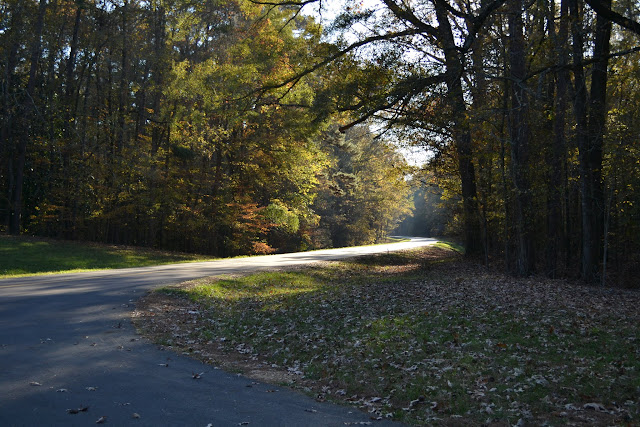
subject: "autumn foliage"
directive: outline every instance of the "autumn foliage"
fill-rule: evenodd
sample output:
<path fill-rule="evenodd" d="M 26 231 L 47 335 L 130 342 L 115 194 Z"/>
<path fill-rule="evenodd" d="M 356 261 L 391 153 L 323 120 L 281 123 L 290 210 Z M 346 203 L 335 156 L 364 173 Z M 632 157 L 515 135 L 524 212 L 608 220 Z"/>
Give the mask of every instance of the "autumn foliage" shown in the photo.
<path fill-rule="evenodd" d="M 0 109 L 0 231 L 143 246 L 220 255 L 304 249 L 337 243 L 317 238 L 320 219 L 313 205 L 322 188 L 321 179 L 335 161 L 324 142 L 329 121 L 314 110 L 315 94 L 325 83 L 315 76 L 266 92 L 261 89 L 286 79 L 294 70 L 306 67 L 325 49 L 320 43 L 321 28 L 310 18 L 274 11 L 267 17 L 263 8 L 244 1 L 169 2 L 21 1 L 2 2 L 0 25 L 1 104 Z M 386 215 L 384 225 L 361 223 L 358 227 L 377 228 L 374 234 L 365 232 L 353 242 L 364 242 L 391 230 L 401 215 L 391 210 Z M 371 187 L 359 187 L 353 195 L 368 200 Z M 379 178 L 392 169 L 387 166 L 375 171 Z M 373 202 L 372 209 L 389 202 Z"/>

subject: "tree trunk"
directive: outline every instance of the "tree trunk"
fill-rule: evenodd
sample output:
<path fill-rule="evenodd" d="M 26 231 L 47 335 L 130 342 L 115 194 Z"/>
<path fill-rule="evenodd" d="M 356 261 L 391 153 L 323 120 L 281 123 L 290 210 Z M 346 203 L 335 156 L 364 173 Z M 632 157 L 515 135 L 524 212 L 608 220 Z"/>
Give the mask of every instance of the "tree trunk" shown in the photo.
<path fill-rule="evenodd" d="M 594 50 L 594 57 L 598 60 L 593 67 L 590 99 L 587 103 L 587 89 L 583 63 L 583 56 L 584 43 L 582 35 L 582 27 L 578 26 L 582 19 L 577 0 L 570 0 L 569 6 L 571 14 L 574 58 L 574 76 L 575 86 L 574 109 L 577 123 L 576 134 L 579 152 L 579 160 L 581 203 L 582 244 L 581 263 L 581 277 L 590 284 L 599 281 L 599 265 L 603 227 L 603 197 L 601 180 L 602 162 L 602 145 L 606 116 L 607 55 L 609 51 L 611 23 L 599 16 L 597 17 Z M 605 2 L 610 6 L 610 0 Z"/>
<path fill-rule="evenodd" d="M 582 18 L 577 0 L 569 0 L 569 6 L 571 19 L 572 45 L 573 50 L 574 96 L 573 102 L 576 121 L 576 140 L 580 156 L 580 178 L 582 233 L 582 252 L 581 256 L 582 264 L 582 277 L 585 278 L 585 271 L 594 267 L 589 260 L 595 259 L 592 249 L 593 234 L 595 231 L 590 219 L 592 215 L 589 192 L 590 188 L 588 184 L 586 159 L 584 155 L 588 148 L 587 125 L 587 90 L 584 72 L 583 57 L 584 42 L 583 37 Z"/>
<path fill-rule="evenodd" d="M 521 276 L 528 276 L 535 270 L 534 221 L 532 205 L 532 191 L 530 181 L 530 148 L 529 103 L 526 84 L 523 80 L 526 75 L 525 52 L 525 46 L 523 34 L 522 9 L 522 0 L 512 0 L 509 7 L 509 48 L 511 87 L 511 115 L 510 126 L 512 169 L 513 180 L 516 191 L 515 203 L 516 237 L 516 273 Z"/>
<path fill-rule="evenodd" d="M 553 140 L 549 158 L 550 173 L 549 178 L 549 189 L 547 203 L 547 237 L 545 270 L 548 277 L 556 277 L 558 265 L 558 254 L 562 237 L 563 226 L 562 219 L 562 203 L 563 167 L 566 156 L 566 147 L 565 134 L 567 99 L 567 90 L 569 79 L 568 73 L 564 68 L 568 62 L 566 47 L 568 43 L 568 0 L 562 0 L 561 4 L 559 29 L 556 35 L 555 28 L 554 3 L 550 3 L 549 30 L 554 46 L 556 62 L 561 68 L 556 75 L 556 90 L 554 106 L 553 127 Z"/>
<path fill-rule="evenodd" d="M 33 117 L 31 117 L 34 110 L 34 96 L 36 80 L 36 75 L 39 61 L 41 54 L 41 40 L 47 3 L 46 0 L 41 0 L 39 4 L 38 15 L 35 26 L 33 30 L 34 36 L 33 42 L 31 48 L 30 68 L 25 97 L 21 106 L 19 131 L 20 133 L 17 142 L 17 156 L 15 166 L 15 185 L 11 201 L 11 215 L 9 227 L 10 234 L 19 234 L 21 230 L 23 203 L 23 196 L 24 174 L 27 147 L 30 139 L 33 137 Z"/>
<path fill-rule="evenodd" d="M 18 61 L 18 51 L 22 42 L 20 35 L 23 26 L 24 14 L 24 2 L 17 2 L 12 12 L 7 39 L 11 41 L 8 51 L 0 88 L 2 92 L 2 103 L 0 133 L 0 174 L 7 176 L 5 192 L 2 198 L 6 200 L 5 212 L 1 222 L 9 229 L 13 212 L 12 202 L 15 184 L 14 167 L 15 148 L 13 144 L 13 139 L 17 126 L 13 126 L 16 120 L 14 101 L 16 95 L 13 91 L 17 85 L 15 71 Z"/>
<path fill-rule="evenodd" d="M 584 192 L 583 197 L 587 197 L 586 203 L 590 208 L 583 211 L 583 224 L 587 224 L 591 228 L 589 241 L 585 238 L 582 244 L 590 246 L 589 257 L 583 256 L 582 275 L 587 282 L 596 282 L 599 278 L 599 262 L 602 252 L 603 220 L 605 205 L 602 182 L 603 138 L 605 129 L 607 111 L 606 104 L 606 91 L 608 76 L 608 57 L 610 49 L 611 22 L 600 15 L 597 16 L 594 46 L 594 58 L 598 60 L 593 67 L 591 77 L 591 88 L 589 104 L 589 115 L 587 131 L 587 145 L 586 150 L 580 150 L 580 160 Z M 610 9 L 612 0 L 604 0 L 600 2 Z"/>
<path fill-rule="evenodd" d="M 77 100 L 74 96 L 77 78 L 75 73 L 77 52 L 78 48 L 78 38 L 83 10 L 83 5 L 81 2 L 77 7 L 74 24 L 71 43 L 69 47 L 69 56 L 67 60 L 64 105 L 64 132 L 63 167 L 65 171 L 71 171 L 70 176 L 64 181 L 63 186 L 64 208 L 61 213 L 62 214 L 61 223 L 64 226 L 62 232 L 65 238 L 77 239 L 77 225 L 78 197 L 80 197 L 78 190 L 78 183 L 79 177 L 77 173 L 77 168 L 73 165 L 72 154 L 77 154 L 77 145 L 72 142 L 74 139 L 75 129 L 77 122 L 76 118 Z"/>
<path fill-rule="evenodd" d="M 481 226 L 482 249 L 485 265 L 489 265 L 489 256 L 491 244 L 494 241 L 490 238 L 488 214 L 488 206 L 492 189 L 492 160 L 491 158 L 493 147 L 489 142 L 486 136 L 484 128 L 478 123 L 485 123 L 486 117 L 488 80 L 484 74 L 483 63 L 485 58 L 484 49 L 486 34 L 479 33 L 476 37 L 471 53 L 471 57 L 473 65 L 473 81 L 476 83 L 472 89 L 472 109 L 475 117 L 474 122 L 474 128 L 479 128 L 481 132 L 475 131 L 476 138 L 484 138 L 483 143 L 483 148 L 480 149 L 477 158 L 478 162 L 477 181 L 480 207 L 479 211 L 482 228 Z M 481 7 L 484 7 L 485 0 L 484 0 Z"/>
<path fill-rule="evenodd" d="M 128 33 L 129 5 L 129 0 L 124 0 L 121 10 L 121 26 L 122 24 L 121 33 L 122 38 L 121 53 L 121 72 L 119 85 L 118 100 L 117 122 L 118 126 L 116 133 L 117 137 L 116 141 L 116 150 L 119 154 L 124 147 L 126 142 L 126 116 L 128 108 L 129 80 L 129 45 L 128 41 L 130 36 Z"/>
<path fill-rule="evenodd" d="M 467 118 L 467 108 L 461 81 L 463 70 L 463 65 L 461 55 L 456 45 L 455 40 L 448 17 L 448 13 L 442 0 L 436 0 L 435 5 L 436 13 L 439 26 L 440 40 L 445 55 L 446 73 L 446 82 L 448 90 L 448 99 L 450 103 L 453 123 L 452 133 L 458 156 L 458 166 L 461 179 L 464 217 L 464 228 L 466 252 L 467 256 L 476 256 L 481 254 L 481 248 L 480 226 L 478 216 L 477 196 L 475 172 L 473 161 L 471 128 Z"/>

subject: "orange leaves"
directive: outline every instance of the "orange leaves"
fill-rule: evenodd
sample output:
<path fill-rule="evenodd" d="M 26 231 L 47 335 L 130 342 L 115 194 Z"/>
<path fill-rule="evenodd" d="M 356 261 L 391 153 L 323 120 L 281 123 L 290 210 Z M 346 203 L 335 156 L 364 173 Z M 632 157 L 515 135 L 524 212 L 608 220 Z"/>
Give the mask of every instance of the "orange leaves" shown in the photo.
<path fill-rule="evenodd" d="M 261 242 L 252 242 L 252 253 L 258 255 L 265 255 L 270 254 L 275 252 L 275 249 L 268 245 L 268 244 Z"/>

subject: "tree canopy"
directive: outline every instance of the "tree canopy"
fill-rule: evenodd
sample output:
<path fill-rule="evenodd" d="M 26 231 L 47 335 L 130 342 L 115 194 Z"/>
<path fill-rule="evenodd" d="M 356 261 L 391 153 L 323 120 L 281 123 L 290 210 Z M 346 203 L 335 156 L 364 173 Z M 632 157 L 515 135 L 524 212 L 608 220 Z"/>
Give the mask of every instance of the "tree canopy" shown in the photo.
<path fill-rule="evenodd" d="M 530 2 L 493 0 L 424 0 L 409 2 L 382 0 L 344 4 L 331 27 L 336 33 L 336 52 L 316 64 L 323 66 L 347 55 L 358 57 L 358 75 L 335 97 L 336 109 L 355 112 L 353 124 L 373 117 L 413 143 L 424 145 L 434 152 L 432 166 L 448 174 L 453 187 L 440 180 L 441 188 L 454 188 L 460 204 L 458 227 L 470 255 L 501 255 L 508 269 L 524 277 L 541 269 L 551 276 L 577 270 L 587 282 L 604 281 L 608 260 L 637 269 L 638 240 L 629 236 L 615 224 L 624 217 L 627 224 L 638 224 L 637 198 L 637 193 L 620 188 L 619 175 L 638 177 L 637 170 L 621 169 L 626 164 L 638 161 L 627 149 L 636 144 L 637 135 L 623 142 L 615 137 L 616 103 L 633 103 L 634 91 L 619 93 L 614 83 L 621 72 L 635 83 L 638 77 L 627 67 L 637 61 L 638 2 L 602 0 L 543 0 Z M 274 8 L 281 5 L 298 10 L 327 4 L 319 1 L 259 2 Z M 298 75 L 317 70 L 314 65 Z M 606 165 L 615 158 L 611 169 Z"/>
<path fill-rule="evenodd" d="M 333 119 L 318 106 L 317 95 L 327 84 L 322 76 L 299 77 L 294 84 L 278 85 L 294 71 L 307 68 L 332 48 L 321 41 L 322 29 L 311 17 L 273 10 L 266 16 L 264 7 L 240 0 L 181 1 L 91 0 L 28 1 L 12 0 L 1 2 L 0 43 L 2 101 L 0 113 L 0 216 L 2 228 L 10 232 L 150 246 L 223 255 L 305 249 L 323 244 L 318 232 L 320 219 L 314 204 L 336 159 L 324 139 Z M 349 196 L 365 201 L 380 220 L 358 225 L 367 228 L 349 243 L 370 242 L 389 232 L 407 209 L 385 204 L 397 200 L 378 196 L 382 189 L 360 184 Z M 380 164 L 365 180 L 383 180 L 394 169 L 372 154 L 367 161 Z M 390 186 L 404 187 L 404 178 L 396 173 Z"/>

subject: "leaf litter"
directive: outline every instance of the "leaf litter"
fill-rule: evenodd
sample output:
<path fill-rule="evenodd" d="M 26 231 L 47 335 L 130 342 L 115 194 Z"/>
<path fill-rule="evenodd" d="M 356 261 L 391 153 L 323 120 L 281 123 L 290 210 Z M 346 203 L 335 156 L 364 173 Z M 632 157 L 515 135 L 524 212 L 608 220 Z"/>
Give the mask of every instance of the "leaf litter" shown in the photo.
<path fill-rule="evenodd" d="M 274 383 L 287 383 L 314 395 L 317 400 L 343 401 L 369 412 L 372 419 L 391 418 L 418 425 L 544 424 L 589 425 L 634 424 L 640 422 L 640 294 L 634 291 L 588 287 L 574 283 L 537 277 L 520 280 L 469 262 L 444 249 L 430 248 L 422 250 L 324 264 L 287 272 L 195 281 L 151 294 L 139 303 L 133 317 L 138 328 L 161 344 L 213 364 L 242 371 L 248 376 Z"/>
<path fill-rule="evenodd" d="M 78 408 L 67 409 L 66 412 L 70 414 L 77 414 L 83 412 L 87 412 L 89 408 L 88 406 L 82 406 Z"/>

